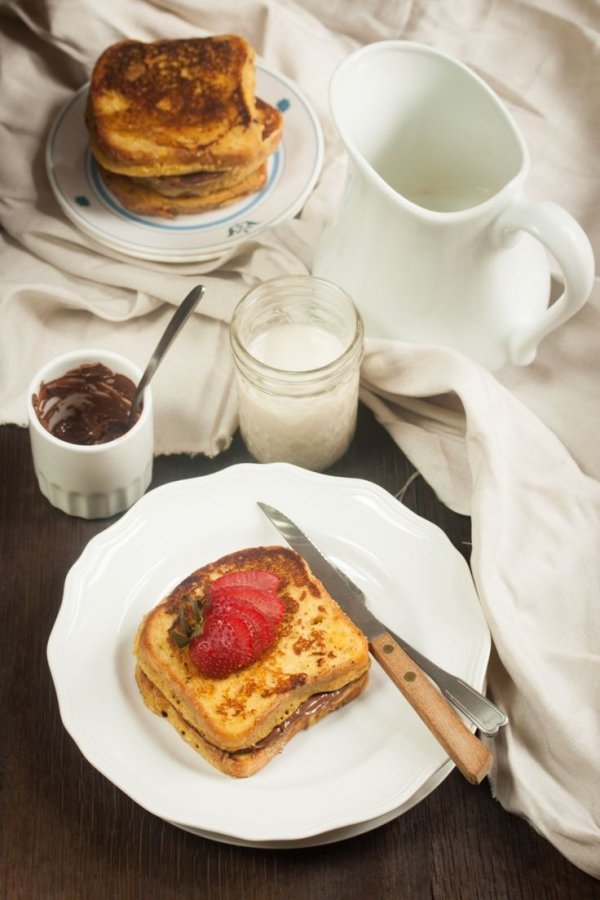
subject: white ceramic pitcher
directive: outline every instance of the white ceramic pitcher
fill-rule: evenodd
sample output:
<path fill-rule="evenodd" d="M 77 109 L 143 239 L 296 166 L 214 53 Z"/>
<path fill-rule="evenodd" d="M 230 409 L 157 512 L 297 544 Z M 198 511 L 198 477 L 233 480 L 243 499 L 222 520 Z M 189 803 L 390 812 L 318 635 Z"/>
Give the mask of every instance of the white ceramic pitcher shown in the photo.
<path fill-rule="evenodd" d="M 368 45 L 348 57 L 335 72 L 329 92 L 333 117 L 349 157 L 346 187 L 333 219 L 323 233 L 314 260 L 313 273 L 337 283 L 352 295 L 362 314 L 367 335 L 455 347 L 493 371 L 508 361 L 522 366 L 533 361 L 540 340 L 578 311 L 590 296 L 594 275 L 594 259 L 589 241 L 578 223 L 557 204 L 530 200 L 523 193 L 530 163 L 527 148 L 510 115 L 492 90 L 464 65 L 427 46 L 403 41 L 385 41 Z M 550 305 L 550 263 L 548 250 L 562 271 L 565 292 Z"/>

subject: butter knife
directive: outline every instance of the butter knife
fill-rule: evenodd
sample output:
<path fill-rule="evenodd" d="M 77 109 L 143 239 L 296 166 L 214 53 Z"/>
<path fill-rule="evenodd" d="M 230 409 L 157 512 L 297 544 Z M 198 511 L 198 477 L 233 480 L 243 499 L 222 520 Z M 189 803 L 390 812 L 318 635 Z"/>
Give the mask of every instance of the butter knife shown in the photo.
<path fill-rule="evenodd" d="M 388 628 L 389 634 L 436 684 L 444 696 L 483 733 L 489 736 L 494 736 L 500 728 L 508 724 L 508 718 L 505 713 L 479 691 L 457 676 L 447 671 L 422 654 L 396 633 Z M 349 590 L 364 602 L 364 594 L 342 570 L 335 566 L 340 575 L 345 581 Z"/>
<path fill-rule="evenodd" d="M 489 772 L 493 763 L 493 754 L 466 726 L 446 699 L 390 634 L 388 629 L 369 611 L 360 588 L 354 585 L 353 592 L 348 589 L 349 579 L 338 570 L 291 520 L 277 509 L 259 501 L 258 505 L 291 547 L 304 558 L 314 575 L 320 580 L 331 595 L 367 638 L 370 652 L 416 712 L 456 765 L 459 770 L 470 783 L 479 784 Z"/>
<path fill-rule="evenodd" d="M 417 650 L 395 632 L 388 628 L 389 634 L 436 684 L 446 698 L 485 735 L 494 736 L 500 728 L 508 724 L 508 718 L 505 713 L 479 691 L 457 676 L 447 671 Z M 348 589 L 364 603 L 364 595 L 344 572 L 336 566 L 338 573 L 345 581 Z"/>

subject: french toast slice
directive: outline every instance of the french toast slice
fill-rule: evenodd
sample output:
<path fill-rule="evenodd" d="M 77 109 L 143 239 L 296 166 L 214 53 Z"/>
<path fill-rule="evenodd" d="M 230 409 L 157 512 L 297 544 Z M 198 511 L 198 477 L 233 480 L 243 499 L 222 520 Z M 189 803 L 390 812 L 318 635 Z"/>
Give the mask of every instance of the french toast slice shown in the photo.
<path fill-rule="evenodd" d="M 152 711 L 164 717 L 196 751 L 222 772 L 241 778 L 255 773 L 270 761 L 296 733 L 358 696 L 366 686 L 370 662 L 367 640 L 311 572 L 303 558 L 285 546 L 246 548 L 195 570 L 143 618 L 132 649 L 136 658 L 136 678 L 143 700 Z M 183 602 L 207 598 L 210 582 L 227 573 L 258 569 L 276 574 L 280 580 L 279 594 L 285 604 L 286 612 L 274 644 L 257 661 L 222 678 L 204 677 L 193 664 L 187 647 L 179 648 L 169 633 Z"/>
<path fill-rule="evenodd" d="M 86 108 L 86 120 L 93 154 L 106 170 L 133 176 L 177 175 L 200 170 L 218 170 L 247 165 L 261 152 L 262 130 L 256 116 L 254 49 L 238 35 L 221 35 L 212 37 L 144 42 L 128 40 L 111 45 L 102 53 L 93 69 Z"/>
<path fill-rule="evenodd" d="M 201 171 L 172 176 L 132 177 L 111 172 L 98 163 L 98 170 L 103 181 L 124 207 L 137 214 L 170 218 L 182 214 L 200 213 L 227 205 L 263 188 L 267 180 L 266 158 L 275 150 L 281 139 L 283 126 L 283 116 L 276 108 L 257 97 L 257 118 L 262 130 L 261 152 L 250 164 L 221 171 Z"/>
<path fill-rule="evenodd" d="M 137 183 L 156 191 L 166 197 L 195 196 L 202 196 L 234 186 L 244 179 L 263 164 L 266 159 L 274 152 L 281 140 L 283 128 L 283 116 L 279 110 L 259 98 L 256 98 L 257 119 L 262 129 L 261 151 L 251 162 L 244 166 L 234 167 L 220 171 L 201 170 L 174 176 L 161 176 L 132 179 Z"/>
<path fill-rule="evenodd" d="M 169 219 L 179 215 L 201 213 L 220 208 L 253 193 L 263 189 L 267 181 L 267 164 L 263 162 L 245 177 L 233 184 L 223 186 L 204 184 L 205 190 L 199 192 L 189 191 L 175 195 L 165 194 L 142 183 L 142 179 L 135 179 L 108 171 L 99 166 L 100 175 L 108 188 L 126 209 L 139 215 L 160 217 Z"/>

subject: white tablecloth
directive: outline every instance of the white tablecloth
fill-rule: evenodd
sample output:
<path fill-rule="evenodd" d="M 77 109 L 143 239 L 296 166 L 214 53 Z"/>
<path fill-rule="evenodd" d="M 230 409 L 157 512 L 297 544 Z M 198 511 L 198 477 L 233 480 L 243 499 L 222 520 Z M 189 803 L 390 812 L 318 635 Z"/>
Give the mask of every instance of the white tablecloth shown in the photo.
<path fill-rule="evenodd" d="M 227 324 L 235 305 L 248 287 L 277 274 L 309 271 L 316 242 L 341 190 L 345 160 L 328 108 L 328 82 L 336 66 L 352 49 L 378 39 L 401 38 L 428 43 L 457 57 L 480 74 L 508 105 L 532 152 L 529 196 L 561 203 L 579 220 L 597 250 L 600 240 L 598 139 L 600 134 L 600 8 L 571 0 L 333 0 L 325 5 L 315 0 L 239 0 L 81 1 L 51 0 L 34 5 L 5 0 L 0 6 L 0 125 L 3 145 L 0 178 L 0 422 L 25 423 L 25 388 L 37 368 L 57 352 L 85 345 L 118 349 L 143 367 L 175 305 L 199 279 L 207 285 L 206 298 L 155 377 L 156 452 L 220 453 L 228 444 L 237 423 Z M 495 644 L 488 677 L 491 696 L 510 714 L 510 725 L 493 741 L 497 762 L 491 781 L 496 798 L 509 810 L 525 817 L 579 868 L 600 877 L 600 454 L 597 449 L 600 400 L 600 290 L 597 284 L 591 301 L 573 320 L 543 342 L 534 365 L 524 369 L 507 368 L 493 376 L 451 351 L 369 340 L 363 370 L 363 397 L 436 492 L 452 508 L 473 516 L 473 574 Z M 63 103 L 86 81 L 101 50 L 120 38 L 154 39 L 230 32 L 244 34 L 268 65 L 294 80 L 310 100 L 323 125 L 326 154 L 321 178 L 300 214 L 248 242 L 223 266 L 142 262 L 98 246 L 65 219 L 52 193 L 44 169 L 44 145 L 51 123 Z"/>

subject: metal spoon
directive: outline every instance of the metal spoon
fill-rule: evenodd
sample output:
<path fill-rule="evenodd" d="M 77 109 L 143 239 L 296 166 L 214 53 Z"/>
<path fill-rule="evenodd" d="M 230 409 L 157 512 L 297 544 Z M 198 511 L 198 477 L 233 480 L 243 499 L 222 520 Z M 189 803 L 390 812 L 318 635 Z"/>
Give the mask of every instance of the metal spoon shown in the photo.
<path fill-rule="evenodd" d="M 194 310 L 205 292 L 205 286 L 197 285 L 189 293 L 175 311 L 155 349 L 138 384 L 134 394 L 128 420 L 128 427 L 130 427 L 136 419 L 143 397 L 144 392 L 173 341 L 180 331 L 189 316 Z"/>
<path fill-rule="evenodd" d="M 105 429 L 97 442 L 102 443 L 107 443 L 122 436 L 132 428 L 137 419 L 145 390 L 170 346 L 189 316 L 193 311 L 204 294 L 206 288 L 202 285 L 197 285 L 189 293 L 175 311 L 155 349 L 136 388 L 127 418 L 123 420 L 110 422 Z"/>

